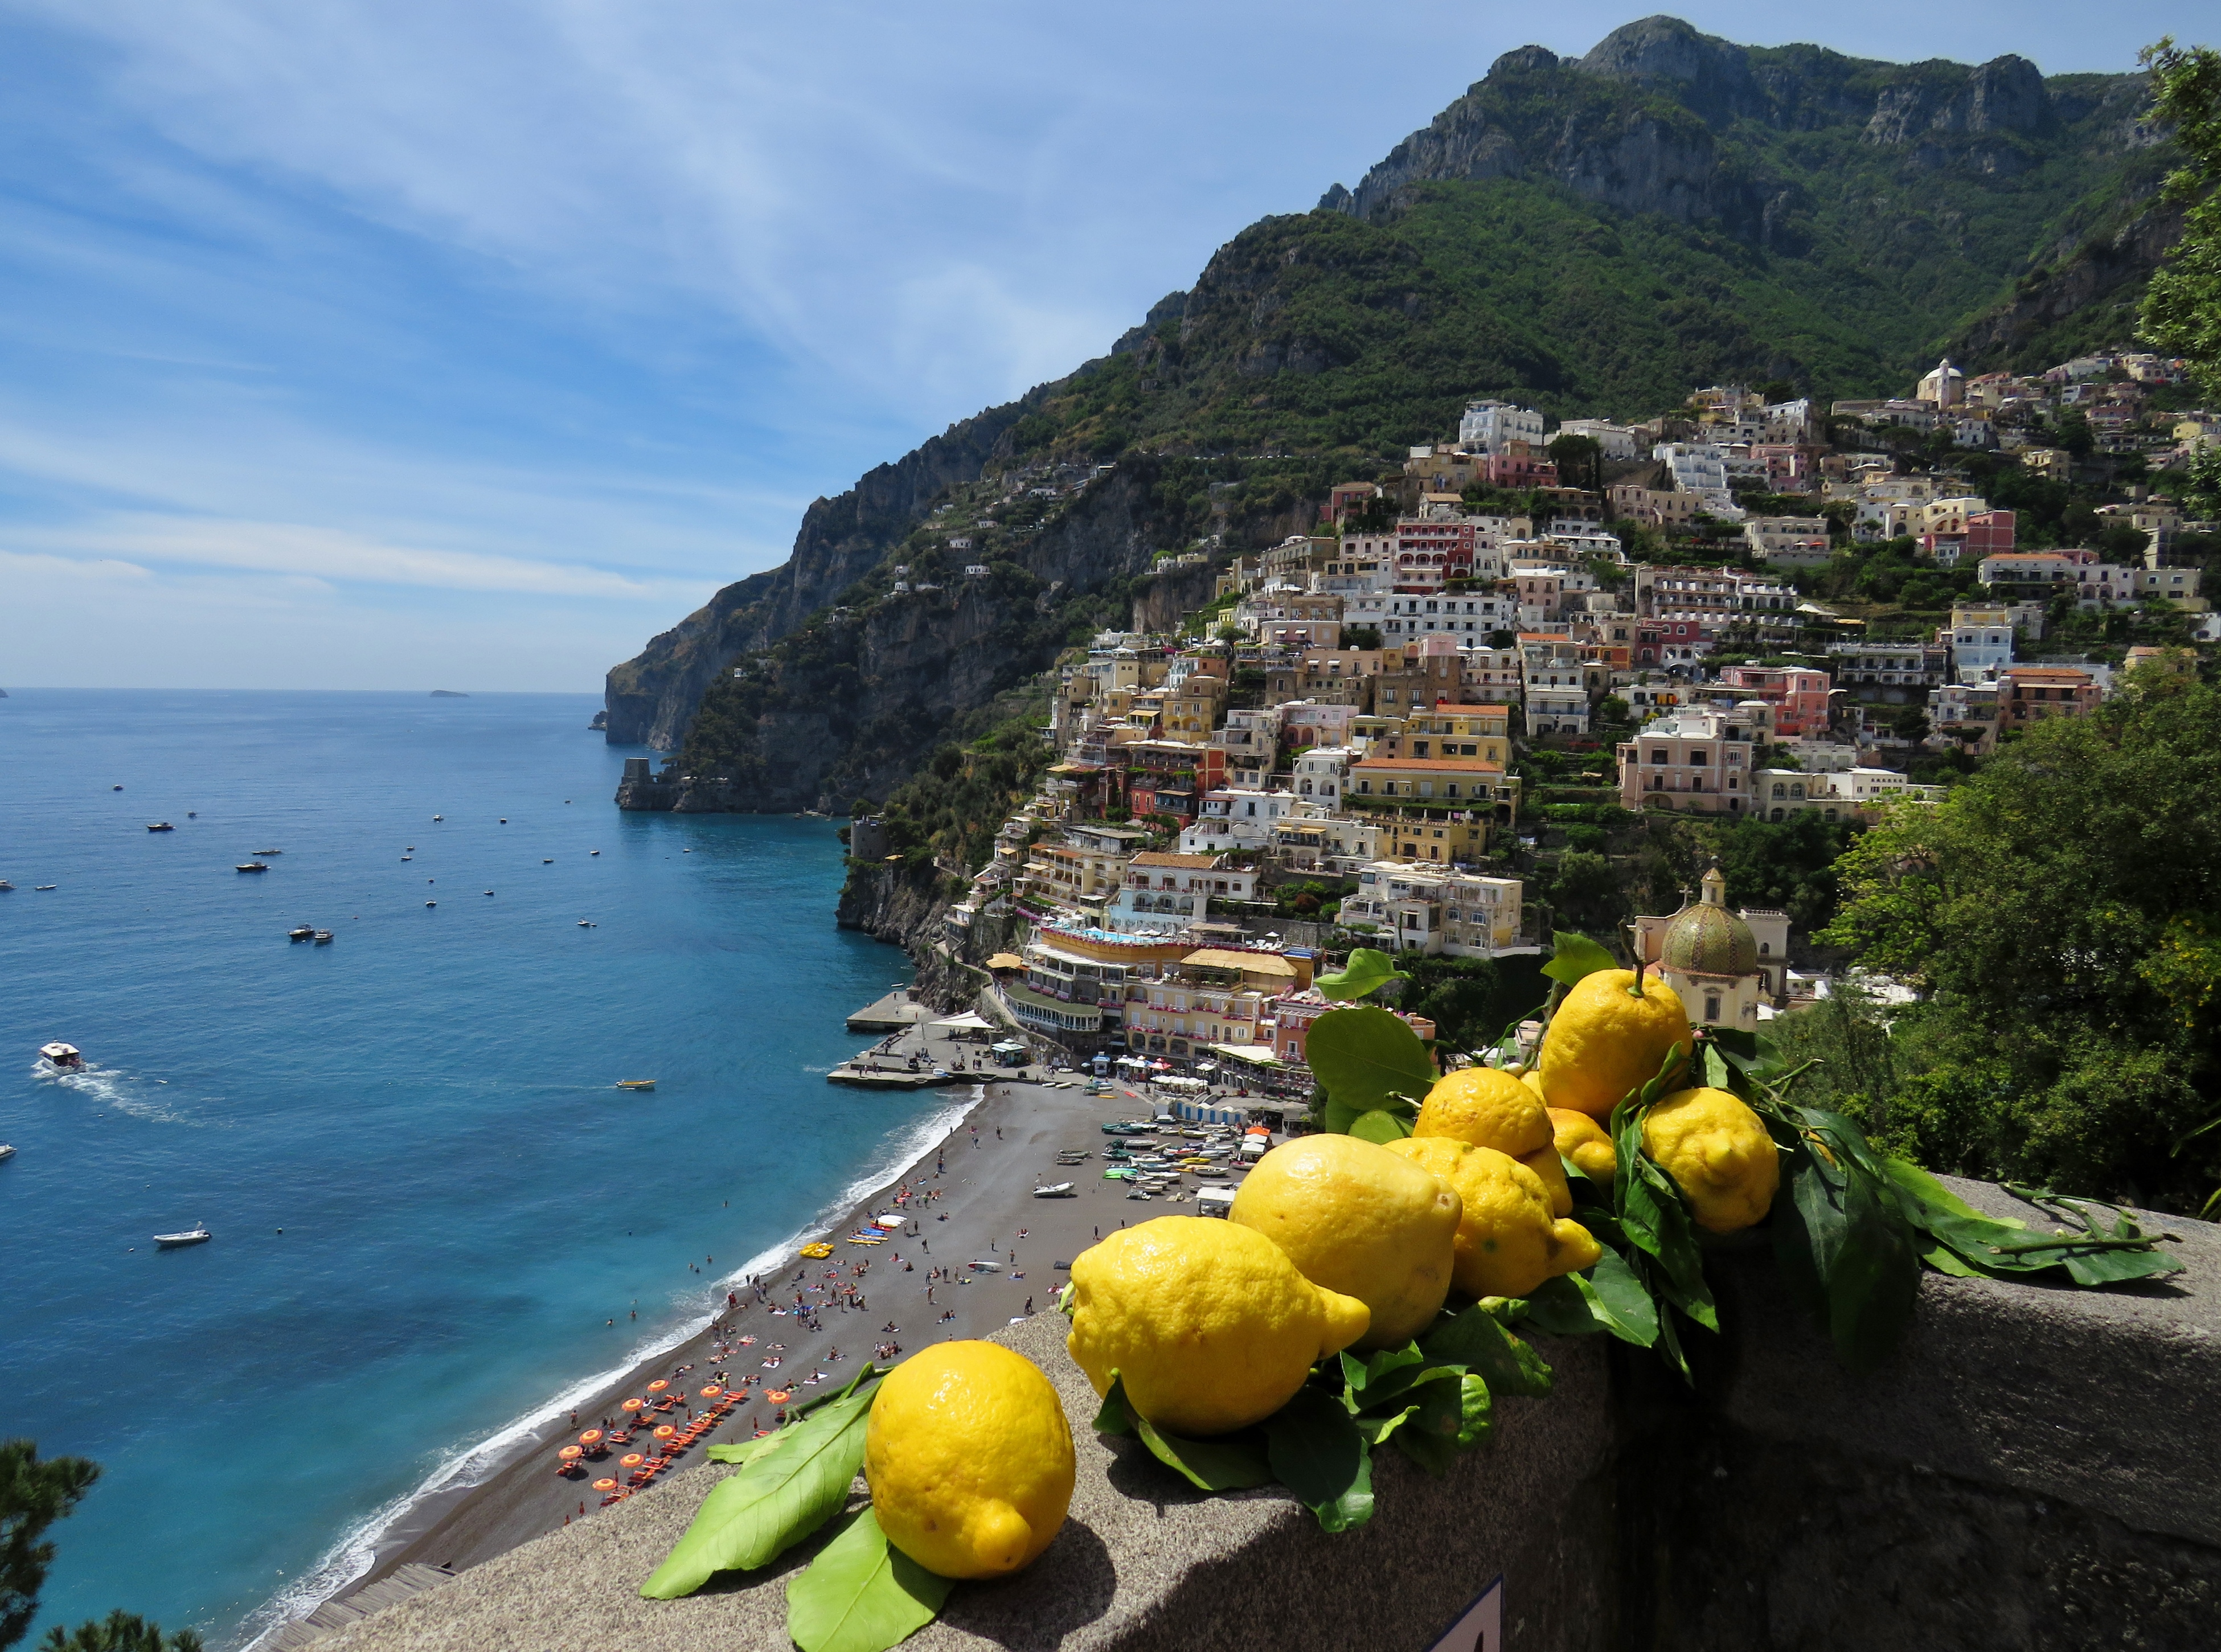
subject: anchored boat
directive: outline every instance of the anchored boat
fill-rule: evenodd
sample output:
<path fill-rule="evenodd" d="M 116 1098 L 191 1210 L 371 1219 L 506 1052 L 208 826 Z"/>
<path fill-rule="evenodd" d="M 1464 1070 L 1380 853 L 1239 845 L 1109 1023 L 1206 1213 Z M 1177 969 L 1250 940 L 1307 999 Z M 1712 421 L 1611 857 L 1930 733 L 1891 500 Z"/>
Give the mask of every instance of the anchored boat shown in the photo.
<path fill-rule="evenodd" d="M 153 1236 L 157 1247 L 164 1248 L 183 1248 L 207 1242 L 213 1236 L 204 1225 L 197 1224 L 193 1229 L 176 1233 Z"/>

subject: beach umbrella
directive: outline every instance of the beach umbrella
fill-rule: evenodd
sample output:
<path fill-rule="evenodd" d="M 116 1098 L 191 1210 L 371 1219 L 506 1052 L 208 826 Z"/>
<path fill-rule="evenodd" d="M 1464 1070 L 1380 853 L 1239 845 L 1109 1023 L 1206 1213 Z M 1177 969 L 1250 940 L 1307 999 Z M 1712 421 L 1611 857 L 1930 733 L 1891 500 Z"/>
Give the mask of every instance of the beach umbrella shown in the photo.
<path fill-rule="evenodd" d="M 659 1440 L 666 1440 L 675 1436 L 678 1431 L 674 1426 L 666 1424 L 656 1427 L 653 1431 L 653 1436 Z"/>
<path fill-rule="evenodd" d="M 699 1392 L 699 1396 L 707 1399 L 715 1399 L 723 1392 L 722 1385 L 710 1384 L 704 1386 Z"/>
<path fill-rule="evenodd" d="M 667 1380 L 654 1380 L 647 1385 L 648 1392 L 659 1394 L 670 1386 Z"/>
<path fill-rule="evenodd" d="M 644 1454 L 634 1452 L 626 1454 L 619 1459 L 619 1466 L 627 1468 L 637 1467 L 646 1461 Z"/>
<path fill-rule="evenodd" d="M 622 1409 L 629 1411 L 636 1412 L 645 1408 L 646 1403 L 643 1399 L 637 1398 L 629 1398 L 622 1403 Z"/>
<path fill-rule="evenodd" d="M 766 1392 L 762 1397 L 766 1402 L 777 1405 L 785 1404 L 791 1398 L 791 1391 L 782 1389 Z"/>
<path fill-rule="evenodd" d="M 602 1478 L 592 1482 L 592 1490 L 606 1492 L 616 1489 L 618 1483 L 614 1478 Z"/>
<path fill-rule="evenodd" d="M 604 1439 L 604 1432 L 599 1429 L 591 1429 L 583 1432 L 579 1437 L 579 1445 L 590 1448 L 599 1443 Z"/>
<path fill-rule="evenodd" d="M 573 1461 L 584 1455 L 583 1448 L 574 1444 L 563 1446 L 559 1453 L 559 1456 L 566 1462 Z"/>

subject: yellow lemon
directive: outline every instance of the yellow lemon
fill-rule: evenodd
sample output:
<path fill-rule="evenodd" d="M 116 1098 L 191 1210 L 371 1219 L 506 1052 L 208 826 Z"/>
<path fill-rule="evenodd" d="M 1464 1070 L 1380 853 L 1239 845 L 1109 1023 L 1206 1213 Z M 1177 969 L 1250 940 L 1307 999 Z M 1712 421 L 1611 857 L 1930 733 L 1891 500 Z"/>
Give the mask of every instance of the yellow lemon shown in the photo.
<path fill-rule="evenodd" d="M 1455 1246 L 1454 1275 L 1457 1289 L 1470 1296 L 1523 1297 L 1549 1278 L 1586 1267 L 1596 1261 L 1601 1250 L 1589 1231 L 1572 1220 L 1553 1218 L 1548 1192 L 1534 1172 L 1503 1153 L 1447 1138 L 1413 1136 L 1387 1145 L 1447 1181 L 1460 1192 L 1464 1207 Z"/>
<path fill-rule="evenodd" d="M 873 1399 L 867 1430 L 865 1467 L 878 1520 L 891 1543 L 931 1572 L 950 1578 L 987 1578 L 1017 1571 L 1046 1549 L 1064 1520 L 1074 1486 L 1075 1458 L 1070 1431 L 1054 1387 L 1036 1366 L 1007 1349 L 979 1340 L 929 1347 L 889 1373 Z"/>
<path fill-rule="evenodd" d="M 1632 991 L 1636 978 L 1631 971 L 1592 972 L 1567 992 L 1553 1017 L 1539 1057 L 1541 1086 L 1548 1105 L 1604 1117 L 1630 1092 L 1656 1077 L 1669 1049 L 1678 1044 L 1686 1058 L 1693 1042 L 1685 1010 L 1671 987 L 1655 977 L 1643 980 L 1640 997 Z"/>
<path fill-rule="evenodd" d="M 1123 1374 L 1126 1395 L 1142 1417 L 1176 1434 L 1210 1435 L 1244 1427 L 1273 1414 L 1296 1392 L 1314 1361 L 1356 1342 L 1367 1330 L 1371 1313 L 1362 1300 L 1313 1285 L 1276 1243 L 1248 1226 L 1214 1218 L 1168 1217 L 1115 1233 L 1074 1259 L 1071 1271 L 1073 1326 L 1067 1346 L 1098 1393 L 1107 1392 L 1114 1369 Z"/>
<path fill-rule="evenodd" d="M 1552 1142 L 1545 1107 L 1535 1092 L 1514 1075 L 1497 1068 L 1475 1065 L 1448 1074 L 1436 1082 L 1426 1096 L 1412 1129 L 1413 1135 L 1452 1137 L 1523 1159 Z"/>
<path fill-rule="evenodd" d="M 1676 1182 L 1690 1203 L 1699 1225 L 1716 1233 L 1730 1233 L 1751 1226 L 1766 1217 L 1779 1184 L 1779 1153 L 1759 1117 L 1733 1093 L 1712 1088 L 1684 1089 L 1662 1099 L 1643 1117 L 1644 1149 Z"/>
<path fill-rule="evenodd" d="M 1554 1142 L 1532 1154 L 1521 1156 L 1518 1161 L 1535 1174 L 1542 1183 L 1548 1197 L 1553 1218 L 1570 1215 L 1573 1200 L 1570 1184 Z"/>
<path fill-rule="evenodd" d="M 1367 1141 L 1341 1134 L 1298 1137 L 1267 1151 L 1252 1169 L 1232 1204 L 1229 1218 L 1270 1238 L 1313 1284 L 1364 1301 L 1372 1314 L 1368 1330 L 1353 1346 L 1361 1352 L 1402 1345 L 1435 1321 L 1451 1285 L 1453 1246 L 1461 1211 L 1461 1197 L 1448 1184 L 1409 1161 Z"/>
<path fill-rule="evenodd" d="M 1548 1113 L 1554 1130 L 1554 1148 L 1592 1180 L 1599 1183 L 1611 1183 L 1617 1173 L 1617 1154 L 1611 1138 L 1601 1123 L 1586 1114 L 1567 1109 L 1552 1108 Z"/>

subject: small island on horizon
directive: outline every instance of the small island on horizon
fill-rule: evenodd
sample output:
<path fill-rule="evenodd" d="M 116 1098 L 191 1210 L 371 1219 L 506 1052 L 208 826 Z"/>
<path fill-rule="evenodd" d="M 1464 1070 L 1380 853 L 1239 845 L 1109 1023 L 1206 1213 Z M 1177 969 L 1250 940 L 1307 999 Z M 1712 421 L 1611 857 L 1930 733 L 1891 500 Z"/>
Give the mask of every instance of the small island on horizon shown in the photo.
<path fill-rule="evenodd" d="M 430 691 L 430 698 L 470 698 L 466 692 L 444 690 L 435 690 Z"/>

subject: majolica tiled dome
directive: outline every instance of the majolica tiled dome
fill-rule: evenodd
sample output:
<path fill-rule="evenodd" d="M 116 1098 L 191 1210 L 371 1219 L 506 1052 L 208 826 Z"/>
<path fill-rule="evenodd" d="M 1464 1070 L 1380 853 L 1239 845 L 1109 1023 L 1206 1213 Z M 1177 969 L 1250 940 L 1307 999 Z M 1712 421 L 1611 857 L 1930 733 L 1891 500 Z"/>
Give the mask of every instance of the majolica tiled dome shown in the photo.
<path fill-rule="evenodd" d="M 1705 876 L 1702 900 L 1678 912 L 1668 927 L 1662 942 L 1661 958 L 1667 968 L 1686 973 L 1734 977 L 1753 974 L 1757 969 L 1758 945 L 1749 927 L 1724 907 L 1724 882 L 1716 867 Z"/>

